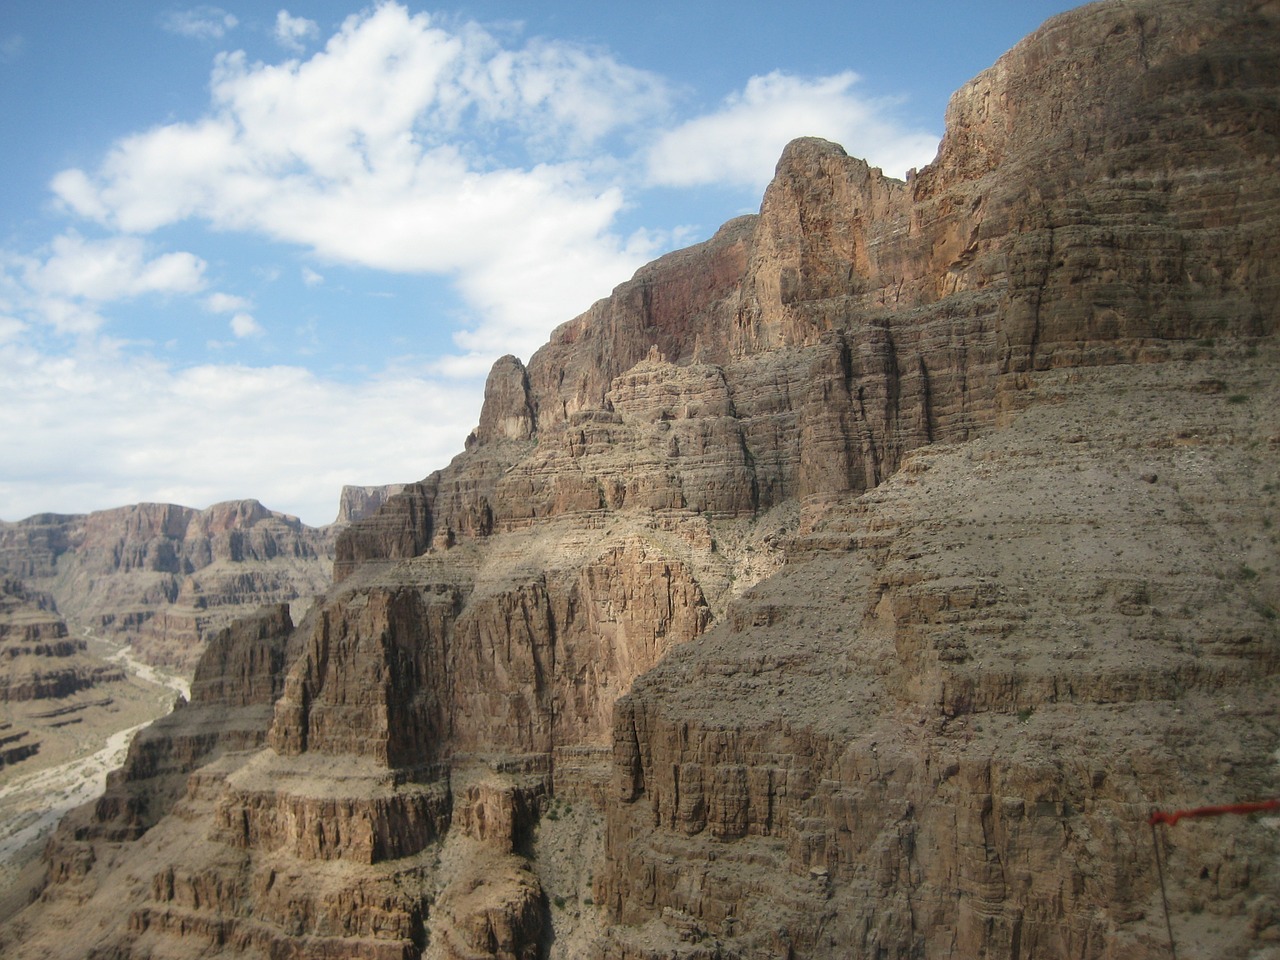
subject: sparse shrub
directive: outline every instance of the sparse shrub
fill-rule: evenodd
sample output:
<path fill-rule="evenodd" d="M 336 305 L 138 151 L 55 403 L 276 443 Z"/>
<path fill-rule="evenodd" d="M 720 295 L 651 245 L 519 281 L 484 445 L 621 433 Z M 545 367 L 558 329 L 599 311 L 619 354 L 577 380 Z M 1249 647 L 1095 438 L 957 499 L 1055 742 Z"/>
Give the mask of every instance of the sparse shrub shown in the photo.
<path fill-rule="evenodd" d="M 1020 723 L 1027 723 L 1032 715 L 1034 710 L 1028 706 L 1019 710 L 1017 714 L 1017 718 Z"/>
<path fill-rule="evenodd" d="M 564 896 L 556 896 L 554 899 L 554 903 L 557 909 L 563 909 L 566 902 Z"/>
<path fill-rule="evenodd" d="M 1227 399 L 1228 403 L 1237 405 L 1246 403 L 1249 399 L 1248 394 L 1232 394 Z"/>

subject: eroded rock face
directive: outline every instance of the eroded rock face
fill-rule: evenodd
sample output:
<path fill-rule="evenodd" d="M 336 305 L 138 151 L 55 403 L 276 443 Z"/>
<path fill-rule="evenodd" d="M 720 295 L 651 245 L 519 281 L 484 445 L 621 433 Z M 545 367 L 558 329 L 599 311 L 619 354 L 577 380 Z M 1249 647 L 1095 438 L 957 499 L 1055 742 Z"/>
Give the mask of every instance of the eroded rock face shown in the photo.
<path fill-rule="evenodd" d="M 651 670 L 615 708 L 615 805 L 609 808 L 608 869 L 596 889 L 635 955 L 647 955 L 636 933 L 648 922 L 674 917 L 733 956 L 869 956 L 1158 956 L 1167 951 L 1147 818 L 1151 810 L 1271 796 L 1276 791 L 1276 587 L 1239 570 L 1274 548 L 1257 512 L 1224 495 L 1222 476 L 1240 491 L 1263 487 L 1275 464 L 1252 459 L 1250 443 L 1275 431 L 1274 344 L 1257 367 L 1234 355 L 1189 365 L 1193 380 L 1170 380 L 1160 367 L 1046 373 L 1029 390 L 1030 407 L 1007 428 L 963 445 L 937 445 L 915 453 L 895 478 L 853 502 L 811 501 L 783 571 L 736 601 L 725 621 Z M 1196 942 L 1195 910 L 1212 914 L 1217 954 L 1246 956 L 1266 944 L 1277 877 L 1253 868 L 1274 854 L 1276 834 L 1258 823 L 1199 821 L 1197 830 L 1162 834 L 1178 939 Z M 1229 375 L 1264 406 L 1236 414 L 1224 395 L 1200 393 L 1196 384 Z M 1126 420 L 1097 419 L 1098 394 L 1126 397 Z"/>
<path fill-rule="evenodd" d="M 367 486 L 345 485 L 340 493 L 339 511 L 334 524 L 347 524 L 355 520 L 366 518 L 376 513 L 389 498 L 401 492 L 406 487 L 404 483 L 386 484 L 387 485 Z"/>
<path fill-rule="evenodd" d="M 0 567 L 55 598 L 60 612 L 80 630 L 129 642 L 141 659 L 187 672 L 194 668 L 208 637 L 261 604 L 294 601 L 300 616 L 313 597 L 328 587 L 333 530 L 306 527 L 295 518 L 269 510 L 254 500 L 222 502 L 202 511 L 170 504 L 141 504 L 84 515 L 39 515 L 17 523 L 0 523 Z"/>
<path fill-rule="evenodd" d="M 198 768 L 229 754 L 237 755 L 264 745 L 273 704 L 280 692 L 286 649 L 294 628 L 287 603 L 262 608 L 219 632 L 211 641 L 191 684 L 191 703 L 179 703 L 173 712 L 153 722 L 133 739 L 124 766 L 109 775 L 104 795 L 91 807 L 82 808 L 66 818 L 49 848 L 54 859 L 83 859 L 86 842 L 104 838 L 114 840 L 138 838 L 166 814 L 188 790 L 188 776 Z"/>
<path fill-rule="evenodd" d="M 1151 809 L 1276 796 L 1280 589 L 1272 528 L 1280 450 L 1278 300 L 1280 9 L 1256 2 L 1100 3 L 1053 20 L 954 96 L 937 161 L 900 184 L 822 140 L 789 145 L 757 216 L 734 220 L 705 244 L 661 258 L 555 334 L 531 360 L 495 363 L 480 424 L 465 452 L 339 535 L 334 586 L 295 629 L 252 629 L 209 649 L 188 718 L 240 717 L 241 740 L 155 739 L 154 769 L 188 777 L 168 816 L 126 820 L 138 838 L 109 849 L 92 832 L 52 850 L 54 880 L 40 905 L 0 933 L 16 956 L 58 956 L 48 931 L 66 923 L 107 954 L 442 957 L 1053 957 L 1154 959 L 1169 953 L 1147 819 Z M 1277 838 L 1269 824 L 1203 821 L 1160 834 L 1175 935 L 1219 957 L 1265 956 L 1279 936 Z M 123 810 L 153 790 L 141 774 L 117 797 Z M 128 921 L 100 924 L 108 898 Z"/>

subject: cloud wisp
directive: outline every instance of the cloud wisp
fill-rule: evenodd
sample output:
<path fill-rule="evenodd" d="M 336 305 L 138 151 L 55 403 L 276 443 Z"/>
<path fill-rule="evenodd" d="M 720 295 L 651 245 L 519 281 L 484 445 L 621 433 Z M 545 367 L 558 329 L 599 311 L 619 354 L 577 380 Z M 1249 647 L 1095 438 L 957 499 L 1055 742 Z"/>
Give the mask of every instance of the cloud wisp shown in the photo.
<path fill-rule="evenodd" d="M 317 40 L 320 32 L 318 24 L 314 21 L 301 17 L 293 17 L 286 9 L 278 11 L 274 31 L 275 40 L 284 48 L 298 54 L 304 52 L 308 43 Z"/>
<path fill-rule="evenodd" d="M 220 40 L 238 25 L 238 18 L 217 6 L 201 5 L 187 9 L 170 11 L 163 15 L 160 20 L 161 27 L 171 33 L 189 38 L 207 41 Z"/>

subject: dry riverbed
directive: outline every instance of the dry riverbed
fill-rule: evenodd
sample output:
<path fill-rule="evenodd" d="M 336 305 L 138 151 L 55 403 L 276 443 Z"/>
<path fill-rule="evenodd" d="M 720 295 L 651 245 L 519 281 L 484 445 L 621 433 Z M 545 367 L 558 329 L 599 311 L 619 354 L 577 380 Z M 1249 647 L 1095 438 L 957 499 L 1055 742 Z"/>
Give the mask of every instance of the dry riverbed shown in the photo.
<path fill-rule="evenodd" d="M 31 731 L 31 738 L 40 740 L 40 750 L 34 756 L 0 770 L 0 894 L 15 884 L 23 868 L 39 856 L 45 841 L 63 815 L 75 807 L 94 799 L 104 791 L 107 773 L 121 765 L 134 735 L 154 720 L 168 713 L 178 695 L 189 696 L 189 681 L 137 661 L 128 647 L 89 639 L 89 652 L 104 660 L 120 663 L 130 672 L 124 681 L 100 684 L 71 696 L 57 699 L 0 704 L 6 720 Z"/>

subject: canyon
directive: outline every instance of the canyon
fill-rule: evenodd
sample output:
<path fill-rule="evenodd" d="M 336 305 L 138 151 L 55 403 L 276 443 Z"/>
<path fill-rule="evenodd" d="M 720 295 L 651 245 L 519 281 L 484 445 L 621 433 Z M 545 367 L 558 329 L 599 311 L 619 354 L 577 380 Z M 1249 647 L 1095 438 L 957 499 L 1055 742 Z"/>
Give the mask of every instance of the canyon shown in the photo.
<path fill-rule="evenodd" d="M 342 488 L 335 523 L 315 529 L 251 500 L 221 503 L 202 510 L 171 504 L 144 503 L 82 515 L 43 514 L 0 526 L 0 818 L 0 888 L 16 883 L 59 815 L 101 792 L 102 766 L 119 766 L 128 737 L 142 725 L 170 711 L 176 694 L 189 694 L 189 678 L 210 636 L 266 603 L 290 602 L 298 613 L 329 584 L 336 530 L 372 512 L 402 485 Z"/>
<path fill-rule="evenodd" d="M 77 633 L 128 643 L 142 660 L 187 674 L 195 667 L 207 637 L 233 621 L 240 613 L 266 603 L 292 601 L 303 606 L 328 586 L 336 526 L 311 528 L 291 516 L 270 510 L 254 499 L 217 504 L 204 510 L 171 504 L 145 503 L 80 515 L 41 514 L 16 522 L 0 522 L 0 572 L 51 598 L 58 614 L 71 623 Z M 345 490 L 341 512 L 348 514 Z"/>
<path fill-rule="evenodd" d="M 1280 5 L 1262 0 L 1105 0 L 1053 18 L 953 96 L 935 162 L 898 182 L 822 139 L 788 145 L 757 214 L 732 220 L 705 243 L 661 257 L 555 333 L 527 362 L 504 356 L 490 371 L 479 425 L 449 466 L 384 496 L 351 496 L 375 511 L 336 530 L 331 581 L 312 604 L 277 596 L 211 632 L 194 670 L 189 701 L 139 734 L 100 798 L 69 813 L 50 842 L 30 904 L 0 924 L 0 951 L 14 958 L 716 958 L 814 957 L 1141 960 L 1179 956 L 1280 959 L 1280 817 L 1222 818 L 1151 827 L 1152 811 L 1280 797 L 1280 377 Z M 14 591 L 36 625 L 41 601 Z"/>

